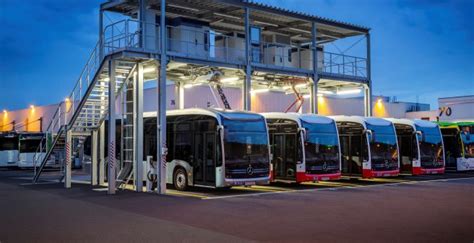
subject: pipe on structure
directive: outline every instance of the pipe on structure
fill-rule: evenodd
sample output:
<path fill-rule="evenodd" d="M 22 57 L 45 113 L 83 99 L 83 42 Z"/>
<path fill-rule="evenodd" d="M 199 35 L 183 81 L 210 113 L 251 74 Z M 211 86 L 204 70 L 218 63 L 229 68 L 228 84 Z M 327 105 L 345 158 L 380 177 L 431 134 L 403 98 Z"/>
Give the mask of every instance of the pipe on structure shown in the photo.
<path fill-rule="evenodd" d="M 72 157 L 72 145 L 73 147 L 72 140 L 72 131 L 67 128 L 66 129 L 66 135 L 65 154 L 65 166 L 64 171 L 65 169 L 64 183 L 64 187 L 67 188 L 71 188 L 71 177 Z"/>
<path fill-rule="evenodd" d="M 176 82 L 175 83 L 175 106 L 179 109 L 181 110 L 184 109 L 185 105 L 184 104 L 185 97 L 184 99 L 184 86 L 183 82 L 178 82 L 180 81 Z"/>
<path fill-rule="evenodd" d="M 144 82 L 143 67 L 143 63 L 138 63 L 138 69 L 136 73 L 133 77 L 134 99 L 133 98 L 134 106 L 133 110 L 134 114 L 133 116 L 134 122 L 134 133 L 133 131 L 134 140 L 133 138 L 134 147 L 133 152 L 134 150 L 134 175 L 135 189 L 138 193 L 143 191 L 143 133 L 144 129 L 143 120 L 143 86 Z"/>
<path fill-rule="evenodd" d="M 99 157 L 98 164 L 99 162 L 98 169 L 98 184 L 102 186 L 105 182 L 105 134 L 105 122 L 102 122 L 102 123 L 99 128 Z"/>
<path fill-rule="evenodd" d="M 98 184 L 98 149 L 97 151 L 98 143 L 98 132 L 99 131 L 95 130 L 93 132 L 92 130 L 91 147 L 91 185 L 94 186 Z"/>
<path fill-rule="evenodd" d="M 366 49 L 367 53 L 367 79 L 368 83 L 365 87 L 364 97 L 365 105 L 364 109 L 365 108 L 364 112 L 366 117 L 372 116 L 372 89 L 371 68 L 371 48 L 370 37 L 370 33 L 366 33 L 366 41 L 367 45 Z"/>
<path fill-rule="evenodd" d="M 310 113 L 317 114 L 318 112 L 318 101 L 317 97 L 318 91 L 318 84 L 319 80 L 318 69 L 317 65 L 318 65 L 317 44 L 316 37 L 317 39 L 317 30 L 316 23 L 312 21 L 312 50 L 313 60 L 312 66 L 313 70 L 312 85 L 310 85 Z"/>
<path fill-rule="evenodd" d="M 250 94 L 251 84 L 251 77 L 252 73 L 251 64 L 251 60 L 250 37 L 251 33 L 250 28 L 250 10 L 247 6 L 245 9 L 245 17 L 244 15 L 245 23 L 246 40 L 245 43 L 246 63 L 245 72 L 246 74 L 245 79 L 243 83 L 242 96 L 243 103 L 242 107 L 244 111 L 250 111 L 251 109 L 251 98 Z"/>
<path fill-rule="evenodd" d="M 104 56 L 104 47 L 103 49 L 104 44 L 103 27 L 103 18 L 104 12 L 101 8 L 99 11 L 99 58 L 100 62 L 103 58 Z"/>
<path fill-rule="evenodd" d="M 157 79 L 158 85 L 157 92 L 158 90 L 157 98 L 158 96 L 157 115 L 157 164 L 156 168 L 157 180 L 157 194 L 166 194 L 166 171 L 165 167 L 167 150 L 166 145 L 166 85 L 167 65 L 166 38 L 166 0 L 161 0 L 161 4 L 160 29 L 160 36 L 161 52 L 159 68 L 157 69 L 158 73 L 158 77 Z"/>
<path fill-rule="evenodd" d="M 115 70 L 116 66 L 116 61 L 113 59 L 109 59 L 109 74 L 108 97 L 108 112 L 109 110 L 108 119 L 109 123 L 108 124 L 108 194 L 116 194 L 116 161 L 115 154 L 116 146 L 115 141 L 116 137 L 115 110 L 115 106 L 116 74 Z"/>

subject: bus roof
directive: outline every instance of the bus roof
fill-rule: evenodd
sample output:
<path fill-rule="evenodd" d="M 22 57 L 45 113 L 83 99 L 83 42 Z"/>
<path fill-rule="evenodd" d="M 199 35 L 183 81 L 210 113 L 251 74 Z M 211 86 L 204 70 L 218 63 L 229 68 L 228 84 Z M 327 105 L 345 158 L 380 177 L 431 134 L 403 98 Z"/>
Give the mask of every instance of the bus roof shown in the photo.
<path fill-rule="evenodd" d="M 335 122 L 332 118 L 325 116 L 314 114 L 302 114 L 293 112 L 289 113 L 279 112 L 270 112 L 268 113 L 260 113 L 267 119 L 285 119 L 292 120 L 298 123 L 299 126 L 301 126 L 301 120 L 302 120 L 308 123 L 319 124 L 329 124 Z"/>
<path fill-rule="evenodd" d="M 392 122 L 388 120 L 381 118 L 372 117 L 352 116 L 329 116 L 332 118 L 337 122 L 351 122 L 358 123 L 362 125 L 363 125 L 365 129 L 367 124 L 378 126 L 387 126 L 392 125 Z"/>
<path fill-rule="evenodd" d="M 417 119 L 413 120 L 407 119 L 387 118 L 384 118 L 389 121 L 390 121 L 395 124 L 402 124 L 411 126 L 415 129 L 416 129 L 416 125 L 421 127 L 425 127 L 434 128 L 439 126 L 436 123 L 428 121 Z"/>
<path fill-rule="evenodd" d="M 208 108 L 207 109 L 203 108 L 188 108 L 190 109 L 173 110 L 167 111 L 166 114 L 167 116 L 190 115 L 205 115 L 213 117 L 217 119 L 224 118 L 231 119 L 244 120 L 248 120 L 263 119 L 263 116 L 257 113 L 242 111 L 226 110 L 222 109 Z M 143 117 L 155 117 L 158 112 L 145 112 Z"/>

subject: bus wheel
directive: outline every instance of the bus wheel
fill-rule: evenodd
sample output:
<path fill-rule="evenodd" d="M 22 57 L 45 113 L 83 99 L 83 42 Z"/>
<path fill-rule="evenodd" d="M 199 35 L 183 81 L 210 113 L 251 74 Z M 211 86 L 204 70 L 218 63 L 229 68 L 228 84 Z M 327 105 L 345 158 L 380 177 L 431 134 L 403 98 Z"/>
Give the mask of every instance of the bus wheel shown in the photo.
<path fill-rule="evenodd" d="M 174 187 L 178 190 L 182 191 L 186 190 L 188 185 L 187 180 L 187 176 L 186 172 L 183 168 L 179 168 L 177 169 L 176 169 L 174 174 L 173 181 Z"/>

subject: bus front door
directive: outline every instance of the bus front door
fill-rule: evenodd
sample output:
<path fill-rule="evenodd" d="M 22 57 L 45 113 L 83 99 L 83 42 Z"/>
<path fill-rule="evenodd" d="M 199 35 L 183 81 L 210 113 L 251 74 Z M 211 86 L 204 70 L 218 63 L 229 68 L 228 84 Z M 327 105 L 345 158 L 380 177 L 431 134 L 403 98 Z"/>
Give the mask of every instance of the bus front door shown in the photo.
<path fill-rule="evenodd" d="M 216 139 L 216 134 L 209 132 L 207 133 L 196 133 L 194 136 L 195 141 L 193 170 L 194 178 L 194 184 L 198 185 L 215 186 L 215 166 L 216 157 L 215 159 Z"/>
<path fill-rule="evenodd" d="M 342 173 L 348 175 L 360 175 L 362 172 L 362 163 L 361 159 L 362 149 L 362 136 L 341 135 L 340 138 L 342 158 Z"/>
<path fill-rule="evenodd" d="M 273 137 L 273 144 L 274 148 L 273 153 L 274 179 L 288 179 L 292 180 L 296 179 L 296 165 L 295 156 L 297 151 L 296 144 L 296 135 L 292 134 L 275 134 Z"/>

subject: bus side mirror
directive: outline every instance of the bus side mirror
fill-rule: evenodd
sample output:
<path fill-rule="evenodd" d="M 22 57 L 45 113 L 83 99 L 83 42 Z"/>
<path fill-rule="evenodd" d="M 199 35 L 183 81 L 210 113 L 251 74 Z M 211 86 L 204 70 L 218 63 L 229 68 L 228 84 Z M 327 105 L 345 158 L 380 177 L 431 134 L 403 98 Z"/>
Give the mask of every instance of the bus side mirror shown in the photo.
<path fill-rule="evenodd" d="M 363 133 L 366 133 L 369 138 L 369 141 L 372 142 L 375 140 L 374 134 L 373 134 L 372 130 L 367 129 L 363 131 L 365 132 Z"/>
<path fill-rule="evenodd" d="M 299 128 L 298 130 L 301 134 L 301 135 L 304 139 L 304 141 L 307 141 L 308 139 L 307 132 L 305 128 Z"/>
<path fill-rule="evenodd" d="M 421 131 L 416 131 L 415 134 L 418 138 L 419 141 L 420 139 L 423 143 L 425 140 L 425 134 Z"/>

